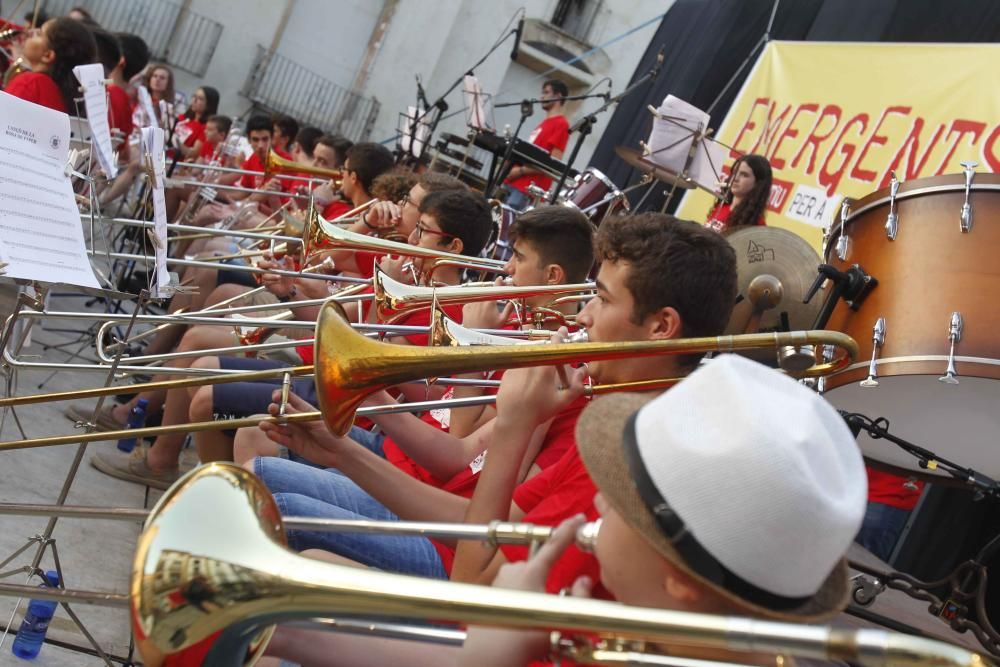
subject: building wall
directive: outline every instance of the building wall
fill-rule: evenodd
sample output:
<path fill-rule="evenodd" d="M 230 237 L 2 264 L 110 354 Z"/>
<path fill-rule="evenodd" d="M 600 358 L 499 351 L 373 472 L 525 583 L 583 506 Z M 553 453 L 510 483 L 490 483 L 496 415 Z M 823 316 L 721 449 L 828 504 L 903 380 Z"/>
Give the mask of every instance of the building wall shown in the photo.
<path fill-rule="evenodd" d="M 225 25 L 207 74 L 200 79 L 178 71 L 178 88 L 189 94 L 202 83 L 217 87 L 222 95 L 221 111 L 234 115 L 243 114 L 250 104 L 238 94 L 251 69 L 257 45 L 269 46 L 287 1 L 292 3 L 292 10 L 277 52 L 345 88 L 351 88 L 363 60 L 384 3 L 370 0 L 193 0 L 191 10 Z M 506 32 L 514 27 L 512 20 L 519 7 L 526 6 L 528 18 L 550 19 L 557 0 L 434 0 L 399 0 L 367 79 L 358 93 L 378 99 L 382 106 L 370 138 L 394 144 L 400 112 L 416 101 L 415 75 L 420 74 L 427 97 L 433 102 Z M 606 71 L 594 72 L 594 80 L 610 75 L 615 94 L 625 87 L 657 26 L 657 22 L 611 45 L 601 45 L 668 9 L 673 2 L 651 3 L 642 0 L 604 0 L 587 39 L 591 44 L 602 47 L 610 64 Z M 496 93 L 495 103 L 515 102 L 538 95 L 542 80 L 538 72 L 509 59 L 513 39 L 509 39 L 475 71 L 485 91 Z M 611 114 L 604 112 L 582 148 L 577 166 L 585 165 Z M 495 112 L 497 128 L 516 127 L 519 115 L 518 106 Z M 568 105 L 571 123 L 601 104 L 600 99 Z M 464 112 L 442 121 L 439 130 L 465 134 Z M 445 98 L 451 114 L 463 108 L 460 88 Z M 519 136 L 526 137 L 544 115 L 537 106 Z M 607 91 L 607 84 L 599 85 L 596 92 Z"/>

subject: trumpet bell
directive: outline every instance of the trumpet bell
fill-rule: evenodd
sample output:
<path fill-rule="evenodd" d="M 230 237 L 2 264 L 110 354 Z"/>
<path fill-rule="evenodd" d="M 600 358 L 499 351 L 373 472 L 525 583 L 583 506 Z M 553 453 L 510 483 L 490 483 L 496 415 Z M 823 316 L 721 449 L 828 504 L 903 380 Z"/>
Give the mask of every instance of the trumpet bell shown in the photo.
<path fill-rule="evenodd" d="M 264 593 L 276 593 L 282 582 L 277 578 L 261 577 L 254 572 L 284 551 L 285 535 L 279 510 L 271 494 L 257 477 L 234 465 L 213 463 L 193 470 L 163 495 L 148 517 L 138 543 L 131 576 L 130 593 L 131 617 L 137 646 L 147 667 L 161 665 L 168 659 L 184 658 L 184 664 L 200 664 L 218 633 L 238 620 L 225 608 L 260 598 Z M 274 627 L 256 632 L 244 664 L 252 664 L 262 655 Z M 263 535 L 269 538 L 249 549 L 246 536 Z"/>

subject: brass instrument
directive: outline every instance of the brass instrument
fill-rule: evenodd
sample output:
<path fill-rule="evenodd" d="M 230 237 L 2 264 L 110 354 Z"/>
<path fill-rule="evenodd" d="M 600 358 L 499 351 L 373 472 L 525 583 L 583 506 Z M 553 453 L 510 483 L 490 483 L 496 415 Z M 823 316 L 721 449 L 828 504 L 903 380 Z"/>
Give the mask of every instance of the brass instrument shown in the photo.
<path fill-rule="evenodd" d="M 398 384 L 429 378 L 499 369 L 645 356 L 672 355 L 790 347 L 797 350 L 813 345 L 829 345 L 838 349 L 830 361 L 815 363 L 797 375 L 801 377 L 815 377 L 836 372 L 853 362 L 858 354 L 857 342 L 843 333 L 828 331 L 780 332 L 670 340 L 604 343 L 572 343 L 518 347 L 438 348 L 390 344 L 373 341 L 356 332 L 343 316 L 339 305 L 327 300 L 316 323 L 315 348 L 316 365 L 291 367 L 214 376 L 159 381 L 129 386 L 136 392 L 314 374 L 321 410 L 280 417 L 254 417 L 105 432 L 0 442 L 0 451 L 116 439 L 127 436 L 144 437 L 169 433 L 237 429 L 268 421 L 274 423 L 309 421 L 322 417 L 335 435 L 342 436 L 348 432 L 361 403 L 372 393 Z M 64 400 L 78 400 L 120 393 L 120 387 L 106 387 L 0 399 L 0 407 Z M 673 384 L 677 378 L 662 379 L 592 387 L 592 393 L 648 390 Z M 367 414 L 430 409 L 429 402 L 365 408 Z M 481 400 L 467 405 L 491 403 L 494 397 L 472 397 Z M 458 408 L 467 404 L 452 402 L 445 405 Z"/>
<path fill-rule="evenodd" d="M 376 311 L 381 322 L 390 323 L 414 312 L 431 307 L 432 303 L 442 306 L 451 304 L 508 299 L 523 299 L 543 295 L 559 295 L 576 294 L 582 292 L 592 293 L 597 288 L 593 283 L 589 283 L 531 286 L 495 285 L 466 285 L 435 287 L 429 287 L 408 285 L 395 280 L 376 267 L 372 280 Z"/>
<path fill-rule="evenodd" d="M 182 661 L 190 652 L 207 650 L 204 664 L 223 667 L 250 664 L 263 652 L 275 623 L 315 617 L 389 618 L 495 626 L 529 630 L 555 629 L 567 632 L 662 643 L 681 654 L 686 649 L 705 649 L 741 653 L 786 655 L 905 667 L 923 665 L 982 667 L 989 664 L 976 653 L 940 642 L 886 631 L 867 629 L 857 630 L 626 606 L 615 603 L 439 581 L 324 563 L 296 555 L 285 547 L 285 528 L 274 498 L 254 475 L 232 464 L 212 463 L 188 473 L 164 494 L 148 517 L 136 549 L 130 585 L 130 616 L 137 645 L 146 666 L 156 667 L 169 658 Z"/>
<path fill-rule="evenodd" d="M 359 234 L 340 228 L 315 213 L 303 235 L 304 249 L 307 255 L 316 252 L 319 248 L 363 251 L 426 259 L 432 262 L 430 269 L 425 271 L 429 280 L 436 269 L 446 266 L 465 268 L 490 273 L 503 273 L 506 262 L 467 256 L 459 254 L 425 248 L 391 240 Z"/>
<path fill-rule="evenodd" d="M 335 187 L 339 189 L 342 183 L 344 174 L 342 170 L 324 168 L 291 161 L 281 157 L 272 149 L 268 154 L 265 164 L 265 178 L 272 174 L 289 174 L 293 175 L 302 174 L 321 177 L 333 181 Z"/>
<path fill-rule="evenodd" d="M 645 356 L 672 355 L 788 347 L 800 349 L 804 346 L 824 344 L 839 348 L 832 361 L 815 364 L 801 373 L 801 377 L 813 377 L 836 372 L 844 368 L 857 357 L 857 343 L 845 334 L 829 331 L 775 332 L 771 333 L 636 342 L 565 344 L 538 346 L 459 348 L 433 348 L 396 345 L 374 342 L 357 333 L 330 306 L 324 306 L 317 322 L 315 346 L 317 394 L 321 411 L 330 430 L 340 437 L 347 433 L 354 419 L 354 412 L 369 394 L 410 380 L 499 369 Z"/>

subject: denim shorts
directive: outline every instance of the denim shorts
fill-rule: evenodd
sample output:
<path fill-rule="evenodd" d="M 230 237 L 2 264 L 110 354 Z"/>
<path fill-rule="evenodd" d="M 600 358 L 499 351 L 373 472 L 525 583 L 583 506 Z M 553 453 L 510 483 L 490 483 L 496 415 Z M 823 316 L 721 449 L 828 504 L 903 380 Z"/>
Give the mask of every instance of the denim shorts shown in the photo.
<path fill-rule="evenodd" d="M 399 518 L 342 473 L 334 469 L 322 469 L 275 457 L 255 458 L 254 470 L 272 492 L 282 515 L 326 518 L 395 521 Z M 331 552 L 380 570 L 440 579 L 449 578 L 437 550 L 428 537 L 290 530 L 288 534 L 289 547 L 297 551 L 315 548 Z"/>
<path fill-rule="evenodd" d="M 267 413 L 268 407 L 273 401 L 272 395 L 275 389 L 281 387 L 282 381 L 280 375 L 272 378 L 249 382 L 237 382 L 212 385 L 213 415 L 215 419 L 232 419 Z M 229 357 L 223 356 L 218 358 L 221 370 L 254 371 L 285 368 L 288 364 L 273 360 L 239 357 Z M 300 378 L 292 377 L 290 390 L 311 405 L 318 405 L 314 381 L 309 378 Z"/>

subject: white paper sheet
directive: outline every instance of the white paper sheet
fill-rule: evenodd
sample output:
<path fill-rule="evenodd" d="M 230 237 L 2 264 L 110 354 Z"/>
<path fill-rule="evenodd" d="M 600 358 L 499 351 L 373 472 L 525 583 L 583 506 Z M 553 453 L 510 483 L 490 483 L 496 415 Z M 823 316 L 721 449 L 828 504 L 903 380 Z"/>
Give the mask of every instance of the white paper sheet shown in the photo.
<path fill-rule="evenodd" d="M 463 86 L 464 101 L 467 111 L 467 125 L 475 129 L 492 131 L 494 127 L 494 121 L 492 111 L 491 95 L 484 92 L 477 78 L 471 75 L 465 75 Z"/>
<path fill-rule="evenodd" d="M 141 84 L 136 87 L 138 96 L 139 104 L 147 120 L 147 125 L 154 127 L 159 127 L 159 125 L 150 94 L 147 88 Z"/>
<path fill-rule="evenodd" d="M 163 130 L 157 127 L 143 127 L 141 131 L 142 158 L 144 166 L 152 164 L 153 176 L 151 185 L 154 219 L 153 238 L 155 254 L 155 267 L 156 283 L 153 296 L 157 298 L 166 298 L 173 293 L 169 288 L 170 276 L 167 266 L 167 219 L 164 194 L 165 175 L 164 134 Z"/>
<path fill-rule="evenodd" d="M 74 74 L 80 83 L 83 90 L 84 101 L 91 132 L 92 144 L 96 146 L 98 159 L 105 174 L 110 178 L 114 178 L 117 174 L 117 168 L 112 145 L 108 115 L 107 91 L 103 66 L 99 63 L 76 66 L 73 70 Z"/>
<path fill-rule="evenodd" d="M 100 287 L 91 267 L 85 246 L 80 215 L 66 169 L 70 132 L 68 115 L 14 97 L 0 92 L 0 261 L 9 263 L 4 272 L 7 276 L 49 283 L 62 283 L 96 288 Z"/>
<path fill-rule="evenodd" d="M 428 122 L 431 116 L 425 113 L 422 107 L 408 106 L 403 121 L 403 126 L 400 130 L 400 149 L 404 152 L 419 158 L 423 153 L 430 131 Z M 412 153 L 411 150 L 411 138 L 414 128 L 415 123 L 415 140 L 412 141 Z"/>
<path fill-rule="evenodd" d="M 698 132 L 708 129 L 710 116 L 696 107 L 669 94 L 657 110 L 660 115 L 654 116 L 653 126 L 647 143 L 650 153 L 646 155 L 646 159 L 672 172 L 679 174 L 685 170 L 692 144 L 697 138 L 699 142 L 686 174 L 697 184 L 711 191 L 721 177 L 721 170 L 726 150 L 708 138 L 699 137 Z"/>

